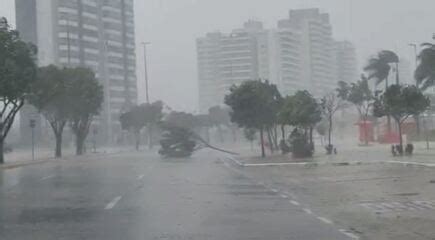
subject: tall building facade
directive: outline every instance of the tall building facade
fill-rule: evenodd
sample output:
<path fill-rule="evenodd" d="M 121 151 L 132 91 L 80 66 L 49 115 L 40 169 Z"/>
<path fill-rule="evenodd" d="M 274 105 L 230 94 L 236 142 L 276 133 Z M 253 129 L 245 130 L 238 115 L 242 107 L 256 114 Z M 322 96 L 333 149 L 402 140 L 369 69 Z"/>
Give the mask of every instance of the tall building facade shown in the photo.
<path fill-rule="evenodd" d="M 261 57 L 261 47 L 266 45 L 259 44 L 260 40 L 259 36 L 266 34 L 261 23 L 256 21 L 250 21 L 245 24 L 243 28 L 237 29 L 228 34 L 223 34 L 219 32 L 207 34 L 205 37 L 197 39 L 198 74 L 199 82 L 199 105 L 201 112 L 207 112 L 210 107 L 222 104 L 224 100 L 225 95 L 233 84 L 239 84 L 245 81 L 255 79 L 260 79 L 259 66 L 261 61 L 268 61 Z"/>
<path fill-rule="evenodd" d="M 133 0 L 16 0 L 16 20 L 17 28 L 24 40 L 34 43 L 38 48 L 38 65 L 43 66 L 54 64 L 59 66 L 74 67 L 81 66 L 91 68 L 95 73 L 97 78 L 104 87 L 104 101 L 103 110 L 96 120 L 99 131 L 103 138 L 111 142 L 115 140 L 117 134 L 121 131 L 119 121 L 120 113 L 127 110 L 137 102 L 137 82 L 135 72 L 136 63 Z M 26 134 L 27 119 L 29 114 L 25 110 L 22 114 L 22 137 Z M 31 111 L 29 106 L 27 111 Z"/>
<path fill-rule="evenodd" d="M 357 68 L 358 70 L 358 64 L 356 55 L 356 51 L 354 46 L 351 42 L 347 41 L 334 41 L 334 49 L 336 65 L 336 71 L 337 81 L 352 82 L 356 82 L 359 78 Z"/>
<path fill-rule="evenodd" d="M 343 79 L 350 81 L 354 80 L 357 71 L 356 54 L 353 45 L 349 42 L 339 42 L 334 40 L 332 36 L 332 28 L 328 14 L 320 12 L 319 9 L 302 9 L 298 10 L 290 10 L 289 17 L 279 21 L 275 29 L 265 29 L 261 22 L 251 21 L 245 23 L 244 27 L 233 31 L 229 34 L 219 33 L 211 33 L 197 40 L 199 97 L 200 111 L 205 112 L 209 107 L 223 103 L 224 96 L 228 91 L 230 86 L 248 80 L 255 80 L 260 79 L 269 81 L 276 84 L 283 95 L 288 95 L 300 90 L 309 90 L 314 96 L 318 98 L 335 89 L 337 82 Z"/>

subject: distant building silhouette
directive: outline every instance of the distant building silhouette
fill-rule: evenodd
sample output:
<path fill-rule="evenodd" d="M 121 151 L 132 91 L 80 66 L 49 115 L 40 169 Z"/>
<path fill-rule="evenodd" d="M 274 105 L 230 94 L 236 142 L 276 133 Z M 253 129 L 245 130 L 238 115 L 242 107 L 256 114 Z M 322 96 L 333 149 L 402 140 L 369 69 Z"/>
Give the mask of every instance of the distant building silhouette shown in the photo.
<path fill-rule="evenodd" d="M 345 41 L 335 41 L 332 37 L 332 28 L 328 14 L 322 13 L 317 9 L 302 9 L 298 10 L 290 10 L 289 18 L 278 21 L 277 27 L 273 29 L 265 29 L 260 21 L 248 21 L 242 28 L 234 30 L 228 34 L 219 32 L 209 33 L 197 40 L 199 99 L 200 112 L 205 112 L 212 106 L 222 104 L 224 97 L 231 85 L 240 83 L 247 80 L 268 80 L 276 84 L 283 95 L 291 94 L 299 90 L 309 90 L 314 96 L 319 98 L 336 88 L 338 81 L 343 80 L 349 82 L 357 80 L 357 65 L 355 49 L 352 43 Z"/>

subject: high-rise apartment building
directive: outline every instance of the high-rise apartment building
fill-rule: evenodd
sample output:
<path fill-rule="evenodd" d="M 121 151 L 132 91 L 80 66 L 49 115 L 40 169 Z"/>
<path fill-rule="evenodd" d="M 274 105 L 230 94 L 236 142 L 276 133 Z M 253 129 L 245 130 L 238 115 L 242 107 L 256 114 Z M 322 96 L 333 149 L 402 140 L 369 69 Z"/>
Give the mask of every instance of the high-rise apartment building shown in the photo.
<path fill-rule="evenodd" d="M 329 91 L 335 88 L 336 79 L 335 78 L 335 67 L 333 59 L 334 57 L 333 49 L 332 28 L 329 18 L 329 14 L 320 12 L 319 9 L 302 9 L 298 10 L 290 10 L 289 24 L 294 30 L 298 32 L 301 40 L 301 49 L 299 57 L 301 59 L 302 75 L 301 80 L 308 82 L 310 92 L 316 97 L 320 97 Z"/>
<path fill-rule="evenodd" d="M 219 32 L 214 33 L 210 33 L 205 37 L 197 39 L 198 74 L 199 82 L 199 100 L 201 112 L 207 112 L 210 107 L 223 103 L 225 95 L 233 84 L 239 84 L 245 81 L 255 79 L 260 79 L 259 68 L 260 61 L 268 61 L 261 57 L 261 48 L 266 45 L 259 44 L 259 36 L 266 34 L 261 23 L 256 21 L 250 21 L 245 24 L 243 28 L 237 29 L 228 34 L 223 34 Z"/>
<path fill-rule="evenodd" d="M 43 66 L 51 64 L 70 67 L 83 66 L 92 69 L 101 83 L 104 87 L 104 103 L 103 110 L 97 120 L 99 131 L 105 139 L 113 141 L 120 129 L 119 118 L 120 113 L 126 110 L 137 102 L 137 82 L 135 72 L 136 65 L 133 0 L 16 0 L 16 20 L 17 28 L 24 40 L 34 43 L 38 48 L 38 65 Z M 28 131 L 28 114 L 25 109 L 22 114 L 21 132 L 23 137 Z"/>
<path fill-rule="evenodd" d="M 223 103 L 223 99 L 230 86 L 248 80 L 255 80 L 260 79 L 269 81 L 276 84 L 283 95 L 288 95 L 300 90 L 309 90 L 317 99 L 335 89 L 338 81 L 345 79 L 352 82 L 356 76 L 356 56 L 354 46 L 348 41 L 339 42 L 334 40 L 332 36 L 332 28 L 328 14 L 322 13 L 317 9 L 303 9 L 299 10 L 290 10 L 289 18 L 278 21 L 277 29 L 264 29 L 260 22 L 252 21 L 245 23 L 244 27 L 233 31 L 229 34 L 217 33 L 211 33 L 197 40 L 200 111 L 204 112 L 211 106 Z"/>
<path fill-rule="evenodd" d="M 356 51 L 352 43 L 348 41 L 334 41 L 334 47 L 336 66 L 336 70 L 337 82 L 341 81 L 348 82 L 355 82 L 359 78 L 357 69 L 358 67 L 357 59 L 356 55 Z"/>

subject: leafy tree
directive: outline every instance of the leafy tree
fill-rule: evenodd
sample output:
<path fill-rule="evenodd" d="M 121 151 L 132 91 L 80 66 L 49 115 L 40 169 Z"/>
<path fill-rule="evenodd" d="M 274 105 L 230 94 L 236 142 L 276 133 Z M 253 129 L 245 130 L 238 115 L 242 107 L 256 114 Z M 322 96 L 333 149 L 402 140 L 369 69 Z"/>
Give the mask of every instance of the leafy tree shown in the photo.
<path fill-rule="evenodd" d="M 17 31 L 10 29 L 5 19 L 3 19 L 4 23 L 0 28 L 0 164 L 4 163 L 4 159 L 3 150 L 6 138 L 14 121 L 16 115 L 23 105 L 24 105 L 26 97 L 30 91 L 30 88 L 36 77 L 37 68 L 35 63 L 36 47 L 21 40 Z"/>
<path fill-rule="evenodd" d="M 381 117 L 389 115 L 395 120 L 398 126 L 400 139 L 400 146 L 403 150 L 402 127 L 402 123 L 409 117 L 413 115 L 417 115 L 423 112 L 430 106 L 430 102 L 428 98 L 424 96 L 422 92 L 415 86 L 410 86 L 392 85 L 386 90 L 384 94 L 379 97 L 375 102 L 374 107 L 374 115 L 377 117 Z"/>
<path fill-rule="evenodd" d="M 76 68 L 67 69 L 67 77 L 70 85 L 69 90 L 71 113 L 69 117 L 71 128 L 76 138 L 76 154 L 81 156 L 84 152 L 84 143 L 89 132 L 89 128 L 94 116 L 98 114 L 101 108 L 103 100 L 103 87 L 98 82 L 93 71 L 87 68 L 78 67 Z"/>
<path fill-rule="evenodd" d="M 338 97 L 354 105 L 357 110 L 359 115 L 360 121 L 366 122 L 368 121 L 370 112 L 372 111 L 374 100 L 375 99 L 372 92 L 369 87 L 368 78 L 362 75 L 360 80 L 354 83 L 349 84 L 345 82 L 339 82 L 337 90 L 338 94 Z M 365 140 L 365 144 L 368 145 L 368 139 L 366 136 Z M 369 135 L 366 131 L 365 136 Z M 367 128 L 364 129 L 367 131 Z"/>
<path fill-rule="evenodd" d="M 194 115 L 190 113 L 173 111 L 167 115 L 164 121 L 166 125 L 184 128 L 186 129 L 193 130 L 196 126 L 197 128 L 197 119 Z"/>
<path fill-rule="evenodd" d="M 305 137 L 309 136 L 309 140 L 311 145 L 313 145 L 313 130 L 316 125 L 321 121 L 322 117 L 322 110 L 319 104 L 313 96 L 307 91 L 299 91 L 291 96 L 287 96 L 284 100 L 283 106 L 280 112 L 280 116 L 286 124 L 300 128 L 304 129 Z"/>
<path fill-rule="evenodd" d="M 429 43 L 426 43 L 422 44 L 423 49 L 421 51 L 419 55 L 419 64 L 415 72 L 415 78 L 417 81 L 417 86 L 423 91 L 427 90 L 430 87 L 435 86 L 435 44 Z"/>
<path fill-rule="evenodd" d="M 30 103 L 33 105 L 42 113 L 49 123 L 53 131 L 56 140 L 55 151 L 55 157 L 58 158 L 62 156 L 62 137 L 64 128 L 69 118 L 70 114 L 69 82 L 67 78 L 69 70 L 65 69 L 60 69 L 53 65 L 40 68 L 38 71 L 37 81 L 32 85 L 32 92 L 29 98 Z"/>
<path fill-rule="evenodd" d="M 320 106 L 321 106 L 323 114 L 327 120 L 328 122 L 328 144 L 327 148 L 328 154 L 331 154 L 333 148 L 332 141 L 333 119 L 333 118 L 335 114 L 338 110 L 343 108 L 346 106 L 344 101 L 335 94 L 335 92 L 331 92 L 324 97 L 322 98 Z"/>
<path fill-rule="evenodd" d="M 276 123 L 278 107 L 277 102 L 281 97 L 276 85 L 270 84 L 269 82 L 253 81 L 247 81 L 238 86 L 231 87 L 229 94 L 225 96 L 225 103 L 232 108 L 231 117 L 231 121 L 238 124 L 238 127 L 258 129 L 260 133 L 261 148 L 262 152 L 262 157 L 265 157 L 264 138 L 264 130 L 270 129 Z"/>
<path fill-rule="evenodd" d="M 139 150 L 140 142 L 140 133 L 142 129 L 146 126 L 148 126 L 149 134 L 150 139 L 149 140 L 150 144 L 152 142 L 151 135 L 151 130 L 156 124 L 160 122 L 163 116 L 163 102 L 159 101 L 150 104 L 146 103 L 136 106 L 135 106 L 130 109 L 130 111 L 124 113 L 120 116 L 120 120 L 122 129 L 127 130 L 133 132 L 135 136 L 135 140 L 136 144 L 135 143 L 136 150 Z"/>

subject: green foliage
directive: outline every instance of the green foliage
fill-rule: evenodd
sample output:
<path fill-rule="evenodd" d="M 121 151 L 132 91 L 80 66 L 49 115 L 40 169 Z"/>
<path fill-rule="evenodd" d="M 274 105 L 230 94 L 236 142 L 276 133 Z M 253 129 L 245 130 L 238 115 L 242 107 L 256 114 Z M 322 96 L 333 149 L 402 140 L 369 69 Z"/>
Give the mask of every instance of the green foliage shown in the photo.
<path fill-rule="evenodd" d="M 264 158 L 265 156 L 263 133 L 264 129 L 269 129 L 277 123 L 278 112 L 280 107 L 280 103 L 282 98 L 275 84 L 271 84 L 267 81 L 263 82 L 259 81 L 247 81 L 238 86 L 231 87 L 229 94 L 225 96 L 225 103 L 232 108 L 231 117 L 231 121 L 235 123 L 240 127 L 247 128 L 251 128 L 260 130 L 260 136 L 262 155 Z"/>
<path fill-rule="evenodd" d="M 385 93 L 378 98 L 375 103 L 374 112 L 375 117 L 382 117 L 388 115 L 392 116 L 395 119 L 402 122 L 412 115 L 417 115 L 425 111 L 429 107 L 430 103 L 429 99 L 423 95 L 423 94 L 418 88 L 414 86 L 410 86 L 392 85 L 387 89 Z"/>
<path fill-rule="evenodd" d="M 365 121 L 367 118 L 373 106 L 374 98 L 373 94 L 369 87 L 368 78 L 361 74 L 361 80 L 354 83 L 349 84 L 345 82 L 339 82 L 337 90 L 337 96 L 343 100 L 353 104 L 356 108 L 360 116 L 360 119 Z"/>
<path fill-rule="evenodd" d="M 314 97 L 307 91 L 299 91 L 294 95 L 286 97 L 283 102 L 282 108 L 279 115 L 283 120 L 285 124 L 294 126 L 304 128 L 304 129 L 314 127 L 317 123 L 321 121 L 322 117 L 322 112 L 321 107 Z"/>
<path fill-rule="evenodd" d="M 0 29 L 0 164 L 4 162 L 3 157 L 3 147 L 4 141 L 14 121 L 16 115 L 24 104 L 25 99 L 30 92 L 30 88 L 36 77 L 37 68 L 35 63 L 36 47 L 33 46 L 22 41 L 19 36 L 18 32 L 10 29 L 5 21 Z"/>
<path fill-rule="evenodd" d="M 69 121 L 72 129 L 76 137 L 76 153 L 79 155 L 83 154 L 84 148 L 84 142 L 89 132 L 89 128 L 94 116 L 98 114 L 101 109 L 104 95 L 103 92 L 103 88 L 96 79 L 93 71 L 87 68 L 80 67 L 76 68 L 66 68 L 66 76 L 70 86 L 68 89 L 69 95 L 71 99 L 70 103 L 70 111 Z"/>
<path fill-rule="evenodd" d="M 174 111 L 169 114 L 165 117 L 164 124 L 168 126 L 183 128 L 187 129 L 192 130 L 197 127 L 197 119 L 193 114 L 184 112 L 178 112 Z"/>
<path fill-rule="evenodd" d="M 399 129 L 400 145 L 403 150 L 402 129 L 402 123 L 410 116 L 414 115 L 418 115 L 428 109 L 430 102 L 428 98 L 424 96 L 422 92 L 415 86 L 409 86 L 393 85 L 386 89 L 384 94 L 379 97 L 375 102 L 374 107 L 374 114 L 376 117 L 391 116 L 395 120 L 397 124 Z"/>
<path fill-rule="evenodd" d="M 65 69 L 60 69 L 53 65 L 47 67 L 43 67 L 38 70 L 38 74 L 36 82 L 32 86 L 32 91 L 29 97 L 29 102 L 37 108 L 44 116 L 50 124 L 56 139 L 56 144 L 55 157 L 61 157 L 62 137 L 64 128 L 71 114 L 70 103 L 73 100 L 69 94 L 70 82 L 68 79 L 69 70 Z"/>
<path fill-rule="evenodd" d="M 314 153 L 314 150 L 307 137 L 301 130 L 296 128 L 292 133 L 290 137 L 291 149 L 291 151 L 293 155 L 293 157 L 298 158 L 303 158 L 312 157 Z"/>
<path fill-rule="evenodd" d="M 253 142 L 256 138 L 256 136 L 257 130 L 252 128 L 244 128 L 243 132 L 245 137 L 248 141 Z"/>
<path fill-rule="evenodd" d="M 120 116 L 120 120 L 122 129 L 127 130 L 131 130 L 135 132 L 139 131 L 148 124 L 156 124 L 160 122 L 163 116 L 163 102 L 159 101 L 149 104 L 145 103 L 138 106 L 134 106 L 130 111 L 124 113 Z"/>
<path fill-rule="evenodd" d="M 424 43 L 423 45 L 422 43 L 423 48 L 420 53 L 419 56 L 419 64 L 415 72 L 415 78 L 417 81 L 418 86 L 424 91 L 425 90 L 435 85 L 435 44 L 428 43 Z"/>
<path fill-rule="evenodd" d="M 367 79 L 375 79 L 376 81 L 376 85 L 380 84 L 381 82 L 386 81 L 390 73 L 391 68 L 390 64 L 393 63 L 398 63 L 399 59 L 397 55 L 393 52 L 388 50 L 383 50 L 378 53 L 377 56 L 370 58 L 368 64 L 364 67 L 364 71 L 367 71 L 369 75 Z"/>
<path fill-rule="evenodd" d="M 160 140 L 161 148 L 159 151 L 159 154 L 165 157 L 182 158 L 191 156 L 194 151 L 196 146 L 196 142 L 194 139 L 194 135 L 192 131 L 186 128 L 170 125 L 164 124 L 163 127 L 164 132 L 163 133 L 161 142 Z"/>
<path fill-rule="evenodd" d="M 225 96 L 225 103 L 232 108 L 231 117 L 231 121 L 237 123 L 241 127 L 252 128 L 259 129 L 272 126 L 276 122 L 279 105 L 278 104 L 281 98 L 281 96 L 276 86 L 268 82 L 252 81 L 247 81 L 238 86 L 233 86 L 230 90 L 230 94 Z"/>

